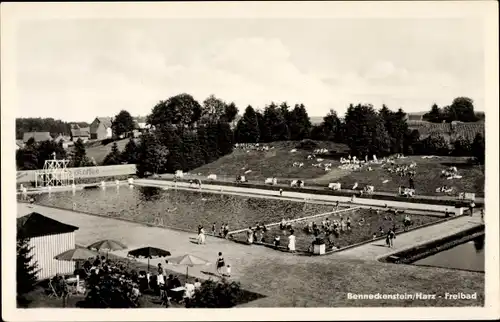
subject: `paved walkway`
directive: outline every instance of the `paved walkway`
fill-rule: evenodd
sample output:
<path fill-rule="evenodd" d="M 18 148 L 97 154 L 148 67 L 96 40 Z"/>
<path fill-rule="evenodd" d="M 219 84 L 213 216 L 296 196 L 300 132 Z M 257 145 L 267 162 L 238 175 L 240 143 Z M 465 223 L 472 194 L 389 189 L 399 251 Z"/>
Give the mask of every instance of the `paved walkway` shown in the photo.
<path fill-rule="evenodd" d="M 335 261 L 340 259 L 351 260 L 372 261 L 383 255 L 424 241 L 428 238 L 441 237 L 477 224 L 478 219 L 471 217 L 461 217 L 444 223 L 399 235 L 394 249 L 377 246 L 382 242 L 375 242 L 326 256 L 300 256 L 255 245 L 250 246 L 236 243 L 228 240 L 207 236 L 206 245 L 199 245 L 194 242 L 195 234 L 191 233 L 156 227 L 151 227 L 135 223 L 108 218 L 24 203 L 17 203 L 17 216 L 19 217 L 35 211 L 59 221 L 79 227 L 75 234 L 76 243 L 84 246 L 102 239 L 114 239 L 122 242 L 129 246 L 127 250 L 112 252 L 119 256 L 125 257 L 129 250 L 145 246 L 152 246 L 162 248 L 171 252 L 172 256 L 178 256 L 189 253 L 215 263 L 218 252 L 222 252 L 226 262 L 232 266 L 232 279 L 240 281 L 245 289 L 271 297 L 280 295 L 269 291 L 269 287 L 253 277 L 247 276 L 248 272 L 253 272 L 255 268 L 273 263 L 286 267 L 297 265 L 297 267 L 310 267 L 310 264 L 321 264 L 334 265 Z M 215 265 L 189 268 L 189 275 L 204 279 L 213 277 L 215 272 Z M 153 268 L 161 261 L 164 267 L 180 274 L 185 274 L 186 266 L 172 266 L 165 263 L 165 259 L 154 259 L 149 262 Z M 297 289 L 307 281 L 299 280 L 297 284 Z M 279 272 L 276 272 L 276 283 L 279 283 Z M 291 297 L 296 290 L 289 290 Z M 139 261 L 147 264 L 147 259 Z M 378 263 L 376 265 L 394 265 Z"/>
<path fill-rule="evenodd" d="M 446 200 L 455 201 L 458 200 L 454 197 L 443 195 L 444 196 L 433 195 L 426 195 L 424 196 L 420 195 L 417 197 L 421 198 L 426 199 L 430 201 L 435 200 Z M 186 178 L 199 179 L 206 182 L 207 180 L 206 176 L 200 176 L 191 174 L 184 177 Z M 163 179 L 170 180 L 174 180 L 174 174 L 160 174 L 159 177 Z M 395 193 L 388 192 L 382 191 L 376 191 L 376 195 L 391 196 L 395 196 Z M 222 178 L 218 176 L 217 181 L 229 182 L 234 183 L 234 179 L 227 179 L 225 175 Z M 317 191 L 325 188 L 325 186 L 313 185 L 307 187 L 312 188 Z M 285 180 L 302 180 L 305 178 L 278 178 L 277 177 L 278 181 Z M 476 197 L 475 199 L 476 203 L 484 203 L 484 197 Z M 255 184 L 262 184 L 262 181 L 249 180 L 248 183 Z M 356 193 L 356 191 L 348 189 L 343 188 L 342 191 Z M 279 184 L 275 187 L 288 187 L 287 185 Z M 234 178 L 234 175 L 229 177 Z M 330 181 L 335 183 L 335 180 Z"/>
<path fill-rule="evenodd" d="M 375 206 L 382 207 L 386 205 L 396 208 L 423 211 L 444 212 L 447 210 L 451 211 L 455 210 L 454 208 L 449 206 L 433 205 L 428 204 L 393 201 L 389 201 L 373 199 L 355 198 L 354 205 L 365 206 Z M 202 185 L 202 190 L 212 191 L 244 195 L 248 196 L 255 195 L 262 195 L 276 198 L 280 198 L 279 191 L 243 187 L 215 185 L 209 184 Z M 287 191 L 288 192 L 283 192 L 283 198 L 291 197 L 295 200 L 303 200 L 327 202 L 331 203 L 339 201 L 344 203 L 351 202 L 351 198 L 349 197 L 313 194 Z M 175 187 L 174 181 L 164 180 L 138 179 L 137 178 L 136 183 L 142 185 L 162 187 Z M 176 185 L 181 188 L 190 188 L 189 183 L 181 182 L 177 182 Z M 191 188 L 196 187 L 193 184 Z"/>
<path fill-rule="evenodd" d="M 428 243 L 430 241 L 438 240 L 470 228 L 481 225 L 483 223 L 478 212 L 473 216 L 463 216 L 438 224 L 400 234 L 396 236 L 393 248 L 386 247 L 385 240 L 379 240 L 343 251 L 336 253 L 336 256 L 362 259 L 367 260 L 375 260 L 413 247 L 417 245 Z"/>

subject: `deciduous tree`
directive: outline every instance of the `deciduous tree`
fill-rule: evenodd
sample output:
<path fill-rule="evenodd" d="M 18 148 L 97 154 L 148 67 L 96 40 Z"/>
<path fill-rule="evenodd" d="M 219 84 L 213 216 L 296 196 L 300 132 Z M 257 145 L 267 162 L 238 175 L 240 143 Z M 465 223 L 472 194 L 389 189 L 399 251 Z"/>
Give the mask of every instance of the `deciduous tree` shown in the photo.
<path fill-rule="evenodd" d="M 169 124 L 174 124 L 181 128 L 190 127 L 199 121 L 202 109 L 199 103 L 189 94 L 183 93 L 169 98 L 165 101 L 160 101 L 153 109 L 151 114 L 147 118 L 147 123 L 154 126 L 157 129 Z"/>
<path fill-rule="evenodd" d="M 112 129 L 113 133 L 116 137 L 120 137 L 122 135 L 129 133 L 133 131 L 135 126 L 135 123 L 132 117 L 129 112 L 125 110 L 121 110 L 114 118 L 112 122 Z"/>

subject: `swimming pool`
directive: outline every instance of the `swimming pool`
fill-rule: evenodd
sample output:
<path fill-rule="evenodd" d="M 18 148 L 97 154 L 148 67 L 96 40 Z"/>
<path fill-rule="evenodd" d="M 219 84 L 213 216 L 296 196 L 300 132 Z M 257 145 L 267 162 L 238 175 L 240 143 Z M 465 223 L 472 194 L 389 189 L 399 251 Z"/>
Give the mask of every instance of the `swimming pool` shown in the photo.
<path fill-rule="evenodd" d="M 210 232 L 213 222 L 219 230 L 221 223 L 228 223 L 230 231 L 246 228 L 257 223 L 266 224 L 278 222 L 283 218 L 293 219 L 333 211 L 332 205 L 317 204 L 294 201 L 241 196 L 235 195 L 205 192 L 197 190 L 189 190 L 173 189 L 165 190 L 161 188 L 136 186 L 132 187 L 121 185 L 123 186 L 89 189 L 74 191 L 44 193 L 34 196 L 36 204 L 67 209 L 116 218 L 127 219 L 149 224 L 192 231 L 196 231 L 199 224 L 203 225 L 206 231 Z"/>

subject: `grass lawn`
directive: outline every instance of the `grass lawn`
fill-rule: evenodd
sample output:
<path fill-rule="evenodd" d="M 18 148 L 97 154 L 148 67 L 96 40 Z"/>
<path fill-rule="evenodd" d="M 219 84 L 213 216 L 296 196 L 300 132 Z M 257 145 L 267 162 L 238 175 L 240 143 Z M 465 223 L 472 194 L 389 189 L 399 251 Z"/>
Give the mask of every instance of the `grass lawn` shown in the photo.
<path fill-rule="evenodd" d="M 118 143 L 117 144 L 119 151 L 123 151 L 126 145 L 130 139 L 128 137 L 127 139 L 117 140 L 117 141 L 106 144 L 107 145 L 98 144 L 90 145 L 92 146 L 86 148 L 87 157 L 92 158 L 94 158 L 95 162 L 99 165 L 102 163 L 106 155 L 109 154 L 114 143 Z"/>
<path fill-rule="evenodd" d="M 244 307 L 409 307 L 484 306 L 484 274 L 471 272 L 406 265 L 387 264 L 374 261 L 369 261 L 338 259 L 331 257 L 331 262 L 311 262 L 291 265 L 282 261 L 276 261 L 256 263 L 253 267 L 246 269 L 241 282 L 247 288 L 268 296 L 266 298 L 242 305 Z M 433 300 L 354 300 L 346 298 L 348 292 L 356 294 L 370 294 L 421 293 L 442 295 Z M 448 300 L 444 298 L 444 292 L 455 293 L 472 293 L 477 292 L 478 300 Z"/>
<path fill-rule="evenodd" d="M 336 247 L 340 248 L 370 240 L 375 232 L 380 237 L 379 231 L 381 226 L 385 234 L 389 229 L 396 225 L 396 232 L 404 231 L 402 223 L 405 214 L 399 214 L 395 215 L 384 211 L 377 215 L 376 210 L 362 209 L 358 209 L 350 211 L 341 213 L 336 216 L 317 217 L 312 220 L 305 220 L 294 224 L 293 226 L 296 239 L 296 248 L 300 251 L 307 251 L 311 246 L 314 239 L 314 235 L 308 233 L 305 228 L 309 222 L 314 222 L 320 227 L 323 220 L 329 217 L 330 221 L 351 218 L 352 226 L 352 230 L 341 232 L 338 239 L 333 234 L 329 237 Z M 288 242 L 289 231 L 281 231 L 279 226 L 274 226 L 267 231 L 264 236 L 263 242 L 273 244 L 274 236 L 278 235 L 281 236 L 281 245 L 286 246 Z M 421 215 L 411 215 L 411 218 L 414 223 L 412 228 L 433 222 L 443 218 Z M 246 241 L 246 231 L 245 233 L 235 234 L 234 239 L 241 241 Z M 360 225 L 359 222 L 364 217 L 364 224 Z M 323 232 L 319 237 L 327 238 Z"/>
<path fill-rule="evenodd" d="M 294 142 L 275 142 L 267 145 L 276 147 L 267 151 L 263 151 L 235 149 L 232 154 L 225 156 L 214 162 L 193 170 L 189 173 L 196 174 L 200 173 L 205 177 L 210 174 L 217 174 L 219 180 L 234 181 L 237 175 L 244 175 L 251 182 L 263 183 L 266 178 L 276 176 L 279 183 L 288 185 L 292 179 L 303 179 L 307 186 L 320 186 L 326 188 L 330 182 L 341 182 L 343 189 L 350 189 L 356 181 L 361 188 L 367 185 L 373 185 L 377 191 L 397 193 L 400 185 L 409 186 L 408 178 L 400 178 L 396 173 L 390 173 L 380 165 L 371 165 L 373 171 L 368 171 L 366 167 L 357 171 L 346 170 L 338 168 L 340 157 L 336 156 L 317 156 L 324 159 L 321 163 L 332 163 L 331 171 L 327 172 L 322 168 L 311 166 L 319 162 L 315 160 L 306 160 L 311 151 L 299 150 L 293 154 L 289 152 L 298 144 Z M 484 167 L 469 164 L 466 157 L 444 157 L 432 159 L 424 159 L 420 156 L 410 156 L 404 159 L 397 160 L 396 164 L 409 164 L 413 161 L 417 163 L 417 174 L 414 181 L 417 193 L 421 195 L 444 196 L 444 194 L 435 192 L 436 188 L 446 185 L 454 188 L 453 195 L 458 195 L 459 192 L 475 192 L 478 197 L 484 197 Z M 450 180 L 441 176 L 441 171 L 455 165 L 462 178 Z M 329 142 L 318 142 L 321 148 L 327 148 L 332 151 L 345 151 L 346 146 Z M 293 167 L 294 162 L 304 163 L 303 167 Z M 253 170 L 249 173 L 244 174 L 245 170 Z M 389 180 L 385 185 L 383 180 Z"/>
<path fill-rule="evenodd" d="M 215 221 L 218 231 L 222 223 L 228 223 L 230 231 L 254 226 L 259 221 L 262 225 L 281 221 L 284 218 L 298 218 L 332 211 L 333 207 L 329 205 L 316 204 L 283 200 L 270 200 L 262 198 L 257 198 L 183 190 L 163 190 L 158 188 L 142 187 L 131 188 L 123 186 L 118 189 L 114 186 L 105 190 L 97 189 L 87 189 L 75 192 L 74 197 L 72 192 L 60 192 L 35 196 L 37 204 L 72 210 L 74 203 L 78 211 L 118 218 L 124 218 L 150 224 L 175 228 L 192 231 L 196 231 L 199 224 L 203 225 L 207 233 L 211 230 L 212 225 Z"/>
<path fill-rule="evenodd" d="M 211 163 L 209 163 L 189 172 L 193 174 L 202 173 L 205 177 L 209 174 L 217 174 L 220 179 L 225 178 L 234 181 L 237 175 L 245 175 L 247 180 L 263 181 L 269 177 L 286 178 L 290 179 L 299 178 L 308 178 L 317 177 L 325 174 L 325 169 L 312 167 L 310 163 L 319 163 L 314 160 L 307 160 L 307 156 L 314 151 L 298 150 L 294 153 L 289 152 L 299 144 L 299 142 L 287 141 L 285 142 L 274 142 L 267 144 L 261 144 L 261 146 L 275 147 L 266 151 L 250 150 L 235 148 L 233 152 Z M 323 148 L 340 153 L 348 150 L 347 146 L 331 142 L 316 141 L 318 144 L 318 149 Z M 326 160 L 322 162 L 335 162 L 333 157 L 329 157 L 317 156 Z M 303 162 L 305 167 L 293 167 L 293 162 Z M 244 174 L 246 170 L 250 170 L 252 172 Z"/>
<path fill-rule="evenodd" d="M 416 173 L 414 182 L 417 194 L 424 195 L 429 195 L 445 196 L 445 193 L 436 193 L 436 188 L 446 185 L 453 188 L 453 195 L 458 195 L 459 192 L 475 192 L 478 197 L 484 197 L 484 167 L 468 164 L 466 159 L 455 157 L 444 157 L 437 159 L 422 159 L 421 156 L 411 156 L 404 159 L 397 160 L 396 164 L 409 164 L 412 162 L 417 162 Z M 399 185 L 409 187 L 408 178 L 401 178 L 398 174 L 390 173 L 380 165 L 372 165 L 373 171 L 362 170 L 351 172 L 347 175 L 342 177 L 338 180 L 346 188 L 351 188 L 357 181 L 360 187 L 373 184 L 376 191 L 381 191 L 394 193 L 398 193 Z M 457 167 L 459 175 L 463 178 L 449 180 L 445 177 L 441 177 L 441 171 L 452 166 Z M 322 178 L 318 178 L 311 181 L 317 184 L 327 185 L 329 181 Z M 385 184 L 381 183 L 385 180 L 390 180 Z"/>

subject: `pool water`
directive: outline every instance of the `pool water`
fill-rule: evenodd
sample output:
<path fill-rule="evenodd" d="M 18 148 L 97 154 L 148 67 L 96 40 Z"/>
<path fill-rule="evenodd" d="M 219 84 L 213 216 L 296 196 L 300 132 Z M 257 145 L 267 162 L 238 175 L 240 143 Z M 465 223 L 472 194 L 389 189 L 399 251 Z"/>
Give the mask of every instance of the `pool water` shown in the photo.
<path fill-rule="evenodd" d="M 413 265 L 422 265 L 439 267 L 474 271 L 481 272 L 485 272 L 484 234 L 482 237 L 477 238 L 473 241 L 467 242 L 414 262 Z"/>
<path fill-rule="evenodd" d="M 212 224 L 215 223 L 218 231 L 222 223 L 228 223 L 230 231 L 248 227 L 257 223 L 266 224 L 278 222 L 283 218 L 298 218 L 333 211 L 332 205 L 314 204 L 284 200 L 273 200 L 224 194 L 202 192 L 198 190 L 164 189 L 160 188 L 136 186 L 132 188 L 128 186 L 120 186 L 73 191 L 45 193 L 34 196 L 37 204 L 96 214 L 108 216 L 114 218 L 123 218 L 155 225 L 182 229 L 196 232 L 198 225 L 202 224 L 208 234 L 211 230 Z"/>

